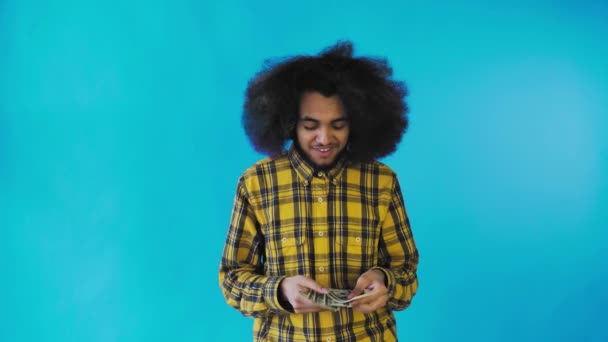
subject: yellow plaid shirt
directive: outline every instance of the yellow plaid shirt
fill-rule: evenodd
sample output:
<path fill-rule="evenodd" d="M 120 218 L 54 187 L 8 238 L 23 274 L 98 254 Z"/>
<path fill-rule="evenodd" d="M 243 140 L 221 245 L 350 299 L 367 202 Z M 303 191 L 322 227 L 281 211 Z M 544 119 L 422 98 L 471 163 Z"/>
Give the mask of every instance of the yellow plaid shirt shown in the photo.
<path fill-rule="evenodd" d="M 332 169 L 317 174 L 293 147 L 281 156 L 262 160 L 246 170 L 239 180 L 219 274 L 220 285 L 227 302 L 247 316 L 254 317 L 254 341 L 397 341 L 395 319 L 392 311 L 406 309 L 415 294 L 418 284 L 416 272 L 418 257 L 396 174 L 381 162 L 350 163 L 342 158 Z M 283 307 L 278 298 L 279 284 L 286 276 L 305 275 L 328 288 L 353 289 L 360 274 L 373 268 L 380 269 L 385 273 L 390 299 L 385 307 L 369 314 L 363 314 L 350 308 L 315 313 L 295 314 Z"/>

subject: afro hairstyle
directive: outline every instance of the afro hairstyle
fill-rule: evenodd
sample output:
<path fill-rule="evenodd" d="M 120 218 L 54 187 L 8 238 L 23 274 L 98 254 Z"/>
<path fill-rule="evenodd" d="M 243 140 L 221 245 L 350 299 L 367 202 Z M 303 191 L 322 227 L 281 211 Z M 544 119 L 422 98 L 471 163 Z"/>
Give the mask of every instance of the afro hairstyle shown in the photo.
<path fill-rule="evenodd" d="M 408 126 L 406 97 L 407 89 L 404 83 L 392 79 L 392 69 L 385 58 L 353 57 L 353 44 L 349 41 L 341 41 L 321 51 L 317 56 L 294 56 L 265 61 L 263 68 L 249 82 L 246 92 L 242 121 L 246 134 L 256 151 L 272 156 L 282 153 L 287 142 L 295 138 L 295 129 L 299 114 L 300 98 L 303 92 L 316 91 L 325 96 L 337 95 L 343 103 L 349 121 L 350 131 L 348 146 L 348 158 L 353 161 L 371 161 L 388 155 L 394 152 Z"/>

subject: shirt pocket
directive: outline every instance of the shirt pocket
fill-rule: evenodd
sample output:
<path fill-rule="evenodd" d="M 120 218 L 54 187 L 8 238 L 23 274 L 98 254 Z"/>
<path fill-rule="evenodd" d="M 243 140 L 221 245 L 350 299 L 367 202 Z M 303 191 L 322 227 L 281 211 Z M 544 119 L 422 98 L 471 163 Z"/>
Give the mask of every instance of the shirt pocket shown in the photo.
<path fill-rule="evenodd" d="M 362 225 L 355 222 L 341 228 L 338 233 L 337 239 L 339 250 L 339 259 L 345 260 L 347 267 L 352 272 L 360 274 L 377 265 L 378 235 L 378 231 L 376 227 L 372 225 Z"/>
<path fill-rule="evenodd" d="M 276 229 L 266 237 L 266 246 L 265 255 L 266 259 L 264 265 L 266 274 L 274 276 L 293 275 L 300 274 L 304 264 L 303 260 L 305 253 L 306 237 L 303 230 L 299 227 L 291 226 L 286 226 Z"/>

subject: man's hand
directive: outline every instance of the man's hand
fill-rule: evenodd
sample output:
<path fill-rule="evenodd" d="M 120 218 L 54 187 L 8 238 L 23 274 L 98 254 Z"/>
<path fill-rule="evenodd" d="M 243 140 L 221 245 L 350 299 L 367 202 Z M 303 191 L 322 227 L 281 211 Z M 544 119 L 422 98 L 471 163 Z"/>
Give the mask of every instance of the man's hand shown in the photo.
<path fill-rule="evenodd" d="M 325 294 L 328 292 L 328 289 L 324 288 L 312 279 L 305 276 L 299 275 L 297 276 L 287 277 L 280 283 L 280 290 L 283 295 L 292 306 L 296 314 L 297 313 L 307 313 L 327 310 L 321 306 L 310 301 L 301 295 L 300 295 L 299 291 L 314 291 Z"/>
<path fill-rule="evenodd" d="M 372 269 L 362 274 L 358 279 L 355 287 L 348 298 L 351 298 L 364 293 L 372 292 L 373 294 L 367 297 L 352 302 L 352 307 L 358 311 L 364 313 L 369 313 L 385 306 L 388 300 L 388 291 L 385 285 L 385 273 L 377 269 Z"/>

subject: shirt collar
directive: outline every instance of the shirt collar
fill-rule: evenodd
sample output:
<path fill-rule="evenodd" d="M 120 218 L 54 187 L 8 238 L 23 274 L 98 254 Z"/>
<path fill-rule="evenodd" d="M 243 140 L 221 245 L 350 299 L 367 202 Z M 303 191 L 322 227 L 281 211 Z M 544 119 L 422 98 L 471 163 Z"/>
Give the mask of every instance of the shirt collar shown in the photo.
<path fill-rule="evenodd" d="M 345 167 L 350 164 L 345 154 L 341 155 L 331 168 L 324 170 L 316 170 L 311 164 L 293 144 L 288 151 L 288 157 L 291 164 L 301 178 L 307 182 L 311 182 L 312 177 L 320 172 L 324 172 L 332 183 L 340 177 Z"/>

